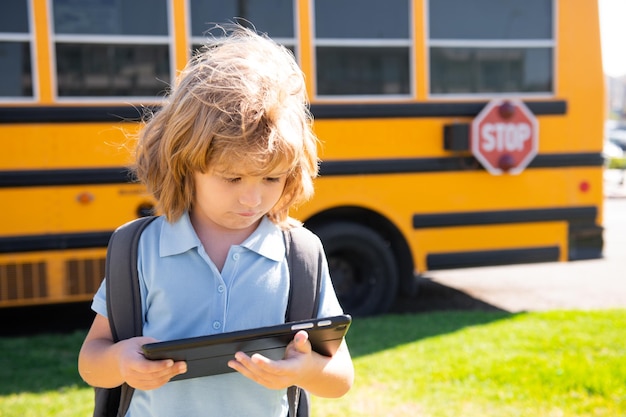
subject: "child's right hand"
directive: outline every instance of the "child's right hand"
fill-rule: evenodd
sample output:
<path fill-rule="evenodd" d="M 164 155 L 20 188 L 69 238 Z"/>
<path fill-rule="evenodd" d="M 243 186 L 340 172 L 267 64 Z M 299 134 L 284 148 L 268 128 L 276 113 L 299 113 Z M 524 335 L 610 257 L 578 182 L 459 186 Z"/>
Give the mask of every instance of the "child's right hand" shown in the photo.
<path fill-rule="evenodd" d="M 144 390 L 150 390 L 158 388 L 162 386 L 175 376 L 187 372 L 187 364 L 183 361 L 176 362 L 170 359 L 162 360 L 151 360 L 147 359 L 143 356 L 141 347 L 145 344 L 156 342 L 155 338 L 145 337 L 137 337 L 117 342 L 119 370 L 121 375 L 126 383 L 134 388 Z"/>

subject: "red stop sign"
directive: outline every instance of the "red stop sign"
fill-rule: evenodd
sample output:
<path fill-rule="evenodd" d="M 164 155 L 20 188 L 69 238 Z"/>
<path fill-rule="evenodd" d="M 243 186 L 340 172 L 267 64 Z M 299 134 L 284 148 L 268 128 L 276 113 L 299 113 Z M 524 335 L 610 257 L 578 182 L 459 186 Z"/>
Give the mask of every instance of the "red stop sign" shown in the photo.
<path fill-rule="evenodd" d="M 538 152 L 538 123 L 533 113 L 528 109 L 524 103 L 518 100 L 491 100 L 472 122 L 471 129 L 471 145 L 472 153 L 491 174 L 499 175 L 505 172 L 512 174 L 520 174 Z"/>

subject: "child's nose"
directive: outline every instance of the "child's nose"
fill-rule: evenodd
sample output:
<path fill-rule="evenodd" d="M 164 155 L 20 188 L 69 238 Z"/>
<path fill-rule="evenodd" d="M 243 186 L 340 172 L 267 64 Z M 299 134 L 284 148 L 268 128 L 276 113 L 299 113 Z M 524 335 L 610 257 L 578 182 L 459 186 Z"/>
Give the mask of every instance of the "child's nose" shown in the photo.
<path fill-rule="evenodd" d="M 247 207 L 254 207 L 258 206 L 261 202 L 261 193 L 259 187 L 253 186 L 249 187 L 240 194 L 239 201 L 241 204 Z"/>

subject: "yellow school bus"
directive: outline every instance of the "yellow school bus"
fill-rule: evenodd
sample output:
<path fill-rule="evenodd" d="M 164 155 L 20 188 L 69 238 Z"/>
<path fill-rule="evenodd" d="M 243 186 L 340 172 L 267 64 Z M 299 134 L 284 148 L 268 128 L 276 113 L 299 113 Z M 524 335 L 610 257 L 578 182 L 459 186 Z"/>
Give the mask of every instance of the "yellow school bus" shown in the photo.
<path fill-rule="evenodd" d="M 415 291 L 415 276 L 429 270 L 472 266 L 585 259 L 602 257 L 602 132 L 605 111 L 597 0 L 133 0 L 12 0 L 3 2 L 0 29 L 0 305 L 4 307 L 89 300 L 103 278 L 105 250 L 111 232 L 122 223 L 153 212 L 153 202 L 140 185 L 133 183 L 126 168 L 131 159 L 132 138 L 146 107 L 157 108 L 169 85 L 197 46 L 205 42 L 212 23 L 236 21 L 251 25 L 292 50 L 305 74 L 322 162 L 314 199 L 293 213 L 323 239 L 335 285 L 346 310 L 356 315 L 386 312 L 398 295 Z M 511 115 L 524 113 L 526 119 L 515 123 Z M 516 161 L 521 144 L 530 145 Z"/>

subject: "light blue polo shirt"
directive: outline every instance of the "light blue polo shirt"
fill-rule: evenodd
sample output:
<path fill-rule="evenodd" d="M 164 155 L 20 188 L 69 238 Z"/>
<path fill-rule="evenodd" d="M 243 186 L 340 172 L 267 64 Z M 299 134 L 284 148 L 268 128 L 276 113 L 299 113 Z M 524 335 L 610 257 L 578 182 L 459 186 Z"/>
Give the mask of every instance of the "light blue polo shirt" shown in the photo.
<path fill-rule="evenodd" d="M 138 264 L 144 321 L 144 335 L 164 340 L 198 336 L 272 325 L 284 322 L 289 290 L 289 274 L 282 231 L 266 217 L 244 243 L 231 247 L 221 273 L 207 256 L 186 212 L 178 221 L 169 224 L 164 217 L 158 218 L 145 229 L 139 241 Z M 127 417 L 150 416 L 176 417 L 183 416 L 254 417 L 287 416 L 286 390 L 268 390 L 236 372 L 222 375 L 171 382 L 154 391 L 135 391 Z M 327 265 L 324 265 L 318 317 L 337 315 L 342 313 L 331 283 Z M 103 283 L 94 298 L 92 305 L 94 311 L 106 317 L 106 291 Z"/>

